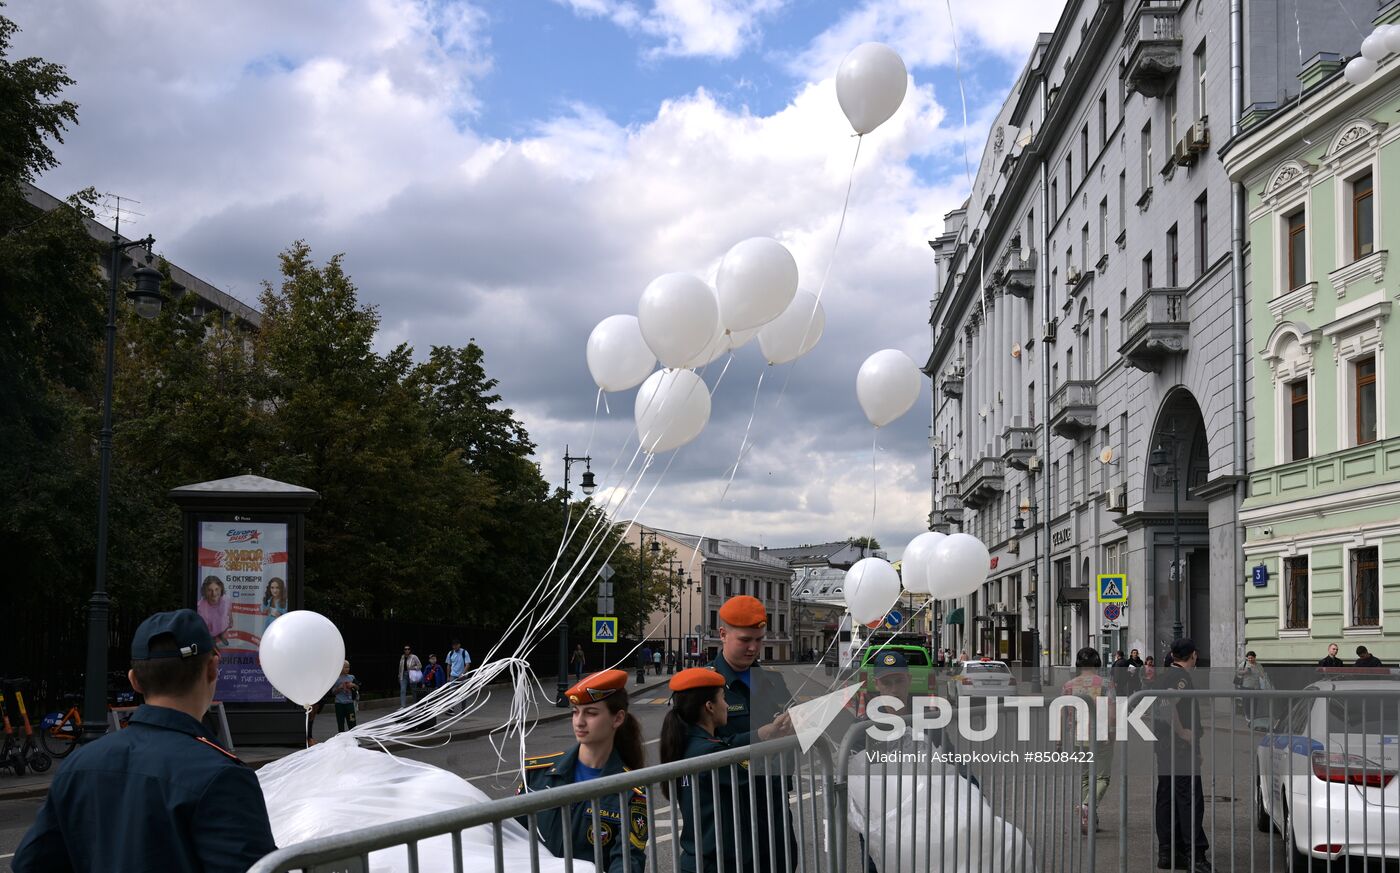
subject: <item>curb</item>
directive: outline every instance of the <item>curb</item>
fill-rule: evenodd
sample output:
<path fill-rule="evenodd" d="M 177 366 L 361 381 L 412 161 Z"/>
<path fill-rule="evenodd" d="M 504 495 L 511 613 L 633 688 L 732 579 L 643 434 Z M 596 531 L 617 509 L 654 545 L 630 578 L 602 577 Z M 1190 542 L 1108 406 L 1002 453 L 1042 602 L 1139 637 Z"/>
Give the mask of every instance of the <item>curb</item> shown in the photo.
<path fill-rule="evenodd" d="M 0 802 L 15 800 L 42 798 L 47 796 L 52 779 L 24 786 L 0 787 Z M 448 743 L 476 739 L 488 735 L 499 728 L 499 725 L 474 727 L 449 733 Z M 534 720 L 537 724 L 562 720 L 570 717 L 570 711 L 566 708 L 555 708 L 551 706 L 551 711 L 542 713 Z M 255 770 L 285 757 L 286 756 L 262 756 L 243 759 L 244 763 Z M 648 677 L 659 681 L 638 686 L 633 692 L 644 691 L 665 684 L 668 680 L 665 674 Z M 62 761 L 54 761 L 54 767 L 58 766 Z"/>

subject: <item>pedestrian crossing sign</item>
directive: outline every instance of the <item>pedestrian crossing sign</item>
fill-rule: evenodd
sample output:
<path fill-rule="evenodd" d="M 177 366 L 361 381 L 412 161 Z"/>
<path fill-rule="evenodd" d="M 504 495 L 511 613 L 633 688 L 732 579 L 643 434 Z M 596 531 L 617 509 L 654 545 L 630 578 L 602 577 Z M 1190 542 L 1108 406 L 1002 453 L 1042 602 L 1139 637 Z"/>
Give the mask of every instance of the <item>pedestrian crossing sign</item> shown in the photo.
<path fill-rule="evenodd" d="M 613 616 L 594 616 L 592 620 L 592 643 L 617 643 L 617 618 Z"/>
<path fill-rule="evenodd" d="M 1099 574 L 1097 578 L 1097 601 L 1102 604 L 1117 603 L 1127 603 L 1127 595 L 1126 576 L 1122 574 Z"/>

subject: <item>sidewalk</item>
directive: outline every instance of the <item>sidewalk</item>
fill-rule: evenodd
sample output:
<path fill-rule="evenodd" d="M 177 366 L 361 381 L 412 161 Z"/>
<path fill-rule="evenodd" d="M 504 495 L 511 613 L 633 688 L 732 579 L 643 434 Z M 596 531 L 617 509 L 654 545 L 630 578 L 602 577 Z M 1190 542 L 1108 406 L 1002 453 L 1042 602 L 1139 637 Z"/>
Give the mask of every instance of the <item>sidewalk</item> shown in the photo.
<path fill-rule="evenodd" d="M 503 684 L 490 687 L 489 698 L 473 716 L 458 723 L 450 738 L 454 742 L 482 737 L 501 726 L 508 714 L 511 700 L 510 686 Z M 66 759 L 56 761 L 47 773 L 37 774 L 27 771 L 23 777 L 15 777 L 12 770 L 0 771 L 0 801 L 44 797 L 54 776 Z M 238 757 L 254 769 L 298 751 L 294 747 L 239 746 L 235 735 L 234 740 Z M 397 709 L 397 698 L 367 701 L 361 704 L 359 718 L 361 723 L 384 716 Z M 336 734 L 333 708 L 326 706 L 313 724 L 313 736 L 320 742 Z M 550 722 L 568 718 L 571 710 L 542 703 L 537 716 L 537 723 Z M 663 685 L 670 679 L 668 675 L 648 674 L 644 684 L 636 686 L 634 673 L 630 678 L 628 690 L 633 694 Z M 552 694 L 557 685 L 557 678 L 539 677 L 540 684 Z"/>

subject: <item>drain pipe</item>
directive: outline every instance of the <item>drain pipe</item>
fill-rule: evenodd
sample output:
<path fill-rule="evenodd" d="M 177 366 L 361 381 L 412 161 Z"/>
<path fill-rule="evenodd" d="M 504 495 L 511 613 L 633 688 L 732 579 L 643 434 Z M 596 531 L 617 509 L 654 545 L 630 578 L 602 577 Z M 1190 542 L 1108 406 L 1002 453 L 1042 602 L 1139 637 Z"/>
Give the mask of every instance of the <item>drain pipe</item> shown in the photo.
<path fill-rule="evenodd" d="M 1244 645 L 1242 619 L 1244 612 L 1244 557 L 1245 527 L 1238 519 L 1246 493 L 1248 452 L 1246 380 L 1249 374 L 1246 310 L 1247 303 L 1244 254 L 1247 214 L 1245 206 L 1245 188 L 1242 182 L 1232 182 L 1230 208 L 1232 230 L 1231 269 L 1233 292 L 1232 318 L 1234 381 L 1232 393 L 1234 452 L 1232 471 L 1235 477 L 1235 511 L 1236 521 L 1232 554 L 1234 577 L 1232 585 L 1235 601 L 1232 657 L 1237 661 Z M 1244 108 L 1242 0 L 1230 0 L 1231 140 L 1239 135 Z"/>
<path fill-rule="evenodd" d="M 1051 540 L 1049 526 L 1051 517 L 1050 446 L 1050 378 L 1051 368 L 1049 348 L 1043 333 L 1040 344 L 1042 382 L 1040 395 L 1042 408 L 1043 450 L 1040 468 L 1042 491 L 1039 515 L 1045 534 L 1045 540 L 1036 610 L 1045 616 L 1044 625 L 1037 621 L 1038 626 L 1050 632 L 1054 590 L 1051 572 Z M 1048 325 L 1052 313 L 1051 296 L 1053 292 L 1049 278 L 1049 230 L 1054 218 L 1050 213 L 1047 172 L 1047 157 L 1042 150 L 1039 158 L 1039 177 L 1042 220 L 1039 227 L 1040 269 L 1042 295 L 1043 325 Z M 1043 134 L 1049 108 L 1047 78 L 1043 73 L 1039 77 L 1040 120 Z M 1036 633 L 1037 661 L 1048 677 L 1049 669 L 1048 659 L 1040 654 L 1046 650 L 1046 642 Z M 1042 673 L 1038 668 L 1036 676 L 1038 686 Z"/>

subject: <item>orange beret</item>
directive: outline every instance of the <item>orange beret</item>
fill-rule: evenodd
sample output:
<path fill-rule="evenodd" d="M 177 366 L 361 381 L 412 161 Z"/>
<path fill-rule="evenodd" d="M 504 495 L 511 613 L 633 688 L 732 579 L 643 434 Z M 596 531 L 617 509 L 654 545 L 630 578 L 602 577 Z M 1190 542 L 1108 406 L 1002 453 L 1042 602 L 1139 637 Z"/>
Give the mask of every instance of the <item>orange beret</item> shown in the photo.
<path fill-rule="evenodd" d="M 571 704 L 580 705 L 598 702 L 625 688 L 628 676 L 624 670 L 612 669 L 590 675 L 567 690 L 566 696 Z"/>
<path fill-rule="evenodd" d="M 725 685 L 725 679 L 721 674 L 710 668 L 691 667 L 683 670 L 675 674 L 669 681 L 669 688 L 674 692 L 710 687 L 721 687 Z"/>
<path fill-rule="evenodd" d="M 766 612 L 762 604 L 757 598 L 747 595 L 737 595 L 727 600 L 721 607 L 719 611 L 719 619 L 732 627 L 741 628 L 760 628 L 766 626 L 767 618 Z"/>

